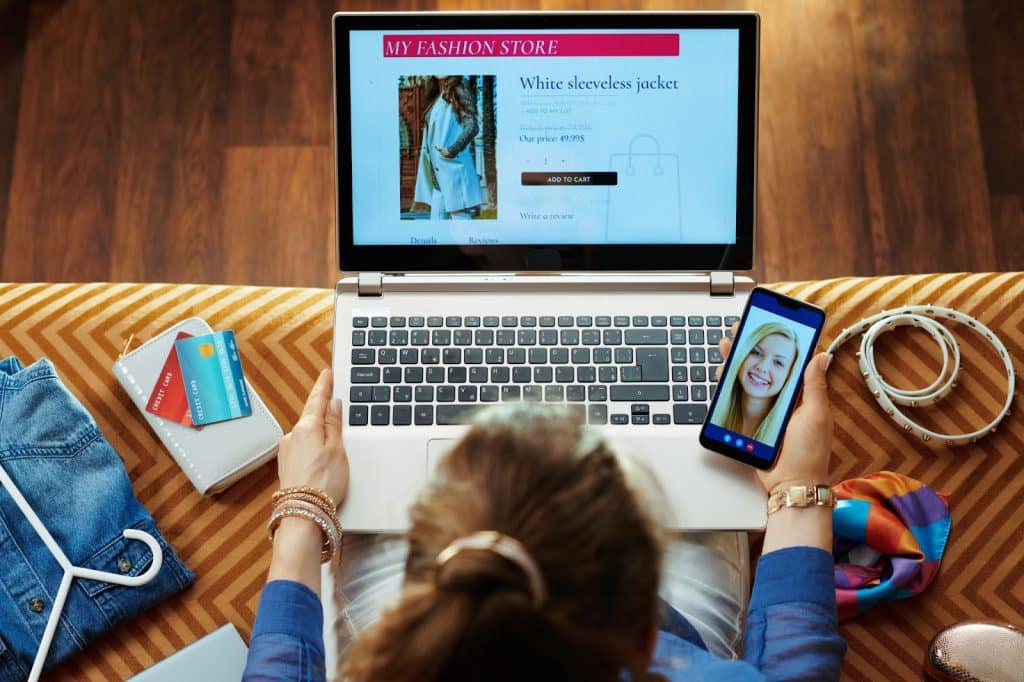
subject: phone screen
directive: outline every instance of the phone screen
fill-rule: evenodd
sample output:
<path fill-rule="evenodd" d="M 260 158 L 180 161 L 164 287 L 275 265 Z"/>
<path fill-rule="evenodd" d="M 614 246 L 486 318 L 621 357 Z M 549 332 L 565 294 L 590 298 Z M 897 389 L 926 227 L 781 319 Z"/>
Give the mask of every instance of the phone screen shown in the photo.
<path fill-rule="evenodd" d="M 803 374 L 816 346 L 825 318 L 824 312 L 815 306 L 760 288 L 755 288 L 750 296 L 729 356 L 723 368 L 719 385 L 700 435 L 701 443 L 706 447 L 762 469 L 768 469 L 774 464 L 782 437 L 798 396 Z"/>

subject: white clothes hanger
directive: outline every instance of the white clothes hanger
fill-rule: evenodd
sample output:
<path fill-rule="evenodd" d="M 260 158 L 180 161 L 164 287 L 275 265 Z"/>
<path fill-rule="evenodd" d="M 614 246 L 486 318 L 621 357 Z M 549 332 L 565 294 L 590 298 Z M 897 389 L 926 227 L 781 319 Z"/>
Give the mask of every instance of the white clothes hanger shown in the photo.
<path fill-rule="evenodd" d="M 143 531 L 132 529 L 124 529 L 123 537 L 144 542 L 152 551 L 153 559 L 152 564 L 143 574 L 132 577 L 75 566 L 68 559 L 5 470 L 0 465 L 0 483 L 9 493 L 19 508 L 62 568 L 64 572 L 46 627 L 29 676 L 29 682 L 38 682 L 72 582 L 76 578 L 83 578 L 127 586 L 138 586 L 146 584 L 156 577 L 162 565 L 162 550 L 153 536 Z"/>

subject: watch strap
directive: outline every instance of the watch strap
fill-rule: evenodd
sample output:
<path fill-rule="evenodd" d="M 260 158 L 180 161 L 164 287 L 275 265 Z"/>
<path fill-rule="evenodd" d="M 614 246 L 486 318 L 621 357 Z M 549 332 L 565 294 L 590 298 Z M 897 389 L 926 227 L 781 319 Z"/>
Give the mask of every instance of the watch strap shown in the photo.
<path fill-rule="evenodd" d="M 806 507 L 813 506 L 834 508 L 836 504 L 836 499 L 830 486 L 819 484 L 805 485 L 790 486 L 773 491 L 769 496 L 767 513 L 771 514 L 784 507 Z"/>

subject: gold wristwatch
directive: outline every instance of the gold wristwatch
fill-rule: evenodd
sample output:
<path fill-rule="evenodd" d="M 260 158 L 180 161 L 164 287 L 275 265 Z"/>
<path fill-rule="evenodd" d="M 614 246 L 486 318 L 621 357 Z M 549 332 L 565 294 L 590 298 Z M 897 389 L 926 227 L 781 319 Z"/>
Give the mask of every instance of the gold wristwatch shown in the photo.
<path fill-rule="evenodd" d="M 836 507 L 836 500 L 831 488 L 826 485 L 798 485 L 779 489 L 770 494 L 767 505 L 767 513 L 771 514 L 784 507 L 802 507 L 815 506 L 832 508 Z"/>

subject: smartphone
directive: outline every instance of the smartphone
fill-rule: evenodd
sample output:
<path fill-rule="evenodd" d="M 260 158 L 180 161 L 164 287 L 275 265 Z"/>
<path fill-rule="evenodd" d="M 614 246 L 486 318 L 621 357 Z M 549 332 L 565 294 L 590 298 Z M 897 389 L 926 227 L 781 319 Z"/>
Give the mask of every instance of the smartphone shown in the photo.
<path fill-rule="evenodd" d="M 751 293 L 734 338 L 732 350 L 722 368 L 718 386 L 700 434 L 700 443 L 707 448 L 763 470 L 772 468 L 781 449 L 781 441 L 799 395 L 804 372 L 814 353 L 825 319 L 825 312 L 819 307 L 757 286 Z"/>

